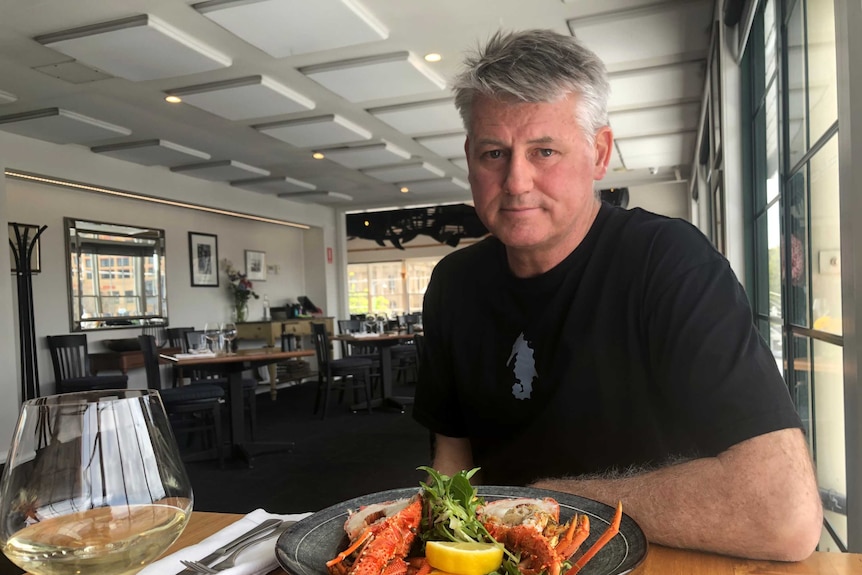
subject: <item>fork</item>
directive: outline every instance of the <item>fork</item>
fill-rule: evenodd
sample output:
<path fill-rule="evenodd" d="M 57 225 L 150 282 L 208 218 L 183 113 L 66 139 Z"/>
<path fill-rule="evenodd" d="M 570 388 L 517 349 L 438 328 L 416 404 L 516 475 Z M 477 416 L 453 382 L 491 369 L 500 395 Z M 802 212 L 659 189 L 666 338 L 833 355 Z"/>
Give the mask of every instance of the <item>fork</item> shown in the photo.
<path fill-rule="evenodd" d="M 250 540 L 244 543 L 238 547 L 223 559 L 215 564 L 208 566 L 198 561 L 190 560 L 181 560 L 182 564 L 189 569 L 201 574 L 210 575 L 229 569 L 235 566 L 237 558 L 244 550 L 259 543 L 279 535 L 295 522 L 287 521 L 276 529 L 261 536 Z"/>

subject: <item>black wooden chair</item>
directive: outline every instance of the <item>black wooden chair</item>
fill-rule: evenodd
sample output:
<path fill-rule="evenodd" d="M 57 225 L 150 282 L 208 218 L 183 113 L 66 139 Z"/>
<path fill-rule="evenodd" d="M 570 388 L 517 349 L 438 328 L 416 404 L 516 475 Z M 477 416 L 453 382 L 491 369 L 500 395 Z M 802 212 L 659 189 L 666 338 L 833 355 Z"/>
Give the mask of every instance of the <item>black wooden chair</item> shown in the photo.
<path fill-rule="evenodd" d="M 148 388 L 158 390 L 175 433 L 178 437 L 186 435 L 187 445 L 191 444 L 194 433 L 202 432 L 201 447 L 199 451 L 183 454 L 183 460 L 190 461 L 217 458 L 221 468 L 223 464 L 222 425 L 221 407 L 224 402 L 225 392 L 219 385 L 201 384 L 162 389 L 159 362 L 159 354 L 154 337 L 150 335 L 138 335 L 143 356 Z"/>
<path fill-rule="evenodd" d="M 341 357 L 358 357 L 372 360 L 371 376 L 372 392 L 374 393 L 378 385 L 382 382 L 381 373 L 381 364 L 379 348 L 372 346 L 358 344 L 341 340 Z M 357 319 L 352 319 L 348 320 L 338 320 L 337 323 L 340 334 L 360 333 L 362 328 L 362 321 Z"/>
<path fill-rule="evenodd" d="M 181 327 L 177 328 L 166 328 L 165 333 L 167 343 L 167 347 L 174 349 L 179 349 L 183 353 L 188 352 L 189 347 L 187 343 L 186 332 L 194 331 L 194 327 Z M 172 386 L 177 387 L 180 378 L 183 377 L 183 370 L 176 366 L 172 366 Z"/>
<path fill-rule="evenodd" d="M 342 400 L 346 390 L 364 389 L 368 412 L 371 413 L 372 394 L 371 389 L 371 371 L 373 363 L 371 359 L 360 357 L 346 357 L 338 359 L 332 359 L 330 341 L 326 329 L 326 325 L 322 323 L 312 323 L 312 338 L 314 343 L 318 365 L 318 386 L 315 404 L 315 413 L 321 411 L 321 419 L 325 419 L 331 392 L 336 389 L 341 391 Z"/>
<path fill-rule="evenodd" d="M 70 335 L 47 336 L 54 372 L 57 393 L 67 393 L 80 391 L 114 389 L 125 389 L 128 385 L 128 377 L 122 374 L 112 375 L 92 375 L 90 367 L 87 339 L 86 334 L 72 334 Z"/>

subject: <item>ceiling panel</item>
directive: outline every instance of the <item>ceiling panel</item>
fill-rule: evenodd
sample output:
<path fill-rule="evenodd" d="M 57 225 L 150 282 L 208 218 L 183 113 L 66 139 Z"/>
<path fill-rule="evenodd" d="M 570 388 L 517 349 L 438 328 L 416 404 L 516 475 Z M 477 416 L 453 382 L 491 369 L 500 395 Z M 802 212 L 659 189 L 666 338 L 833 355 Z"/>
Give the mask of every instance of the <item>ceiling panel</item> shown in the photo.
<path fill-rule="evenodd" d="M 194 4 L 193 8 L 229 31 L 272 56 L 278 58 L 354 45 L 386 39 L 389 31 L 374 16 L 358 2 L 351 0 L 261 0 L 257 1 L 239 0 L 233 1 L 213 0 Z"/>
<path fill-rule="evenodd" d="M 335 204 L 349 202 L 353 200 L 352 196 L 344 193 L 328 191 L 309 191 L 305 192 L 298 192 L 277 194 L 280 198 L 298 201 L 303 201 L 312 203 L 329 204 Z"/>
<path fill-rule="evenodd" d="M 198 160 L 209 160 L 211 156 L 207 153 L 167 141 L 158 139 L 92 147 L 90 151 L 97 153 L 148 166 L 156 165 L 167 166 L 175 166 Z"/>
<path fill-rule="evenodd" d="M 0 104 L 4 104 L 13 102 L 17 100 L 17 97 L 13 94 L 0 90 Z"/>
<path fill-rule="evenodd" d="M 270 136 L 301 148 L 316 148 L 349 143 L 371 139 L 372 133 L 364 128 L 340 116 L 331 114 L 325 116 L 257 125 L 254 128 Z"/>
<path fill-rule="evenodd" d="M 636 169 L 667 166 L 688 165 L 691 161 L 696 142 L 696 133 L 692 132 L 686 133 L 652 137 L 636 138 L 625 140 L 617 140 L 617 145 L 626 168 L 631 169 Z"/>
<path fill-rule="evenodd" d="M 466 158 L 462 157 L 455 158 L 450 158 L 450 162 L 459 168 L 463 169 L 464 171 L 468 171 L 468 166 Z"/>
<path fill-rule="evenodd" d="M 464 153 L 464 148 L 466 133 L 462 133 L 439 136 L 416 138 L 416 141 L 433 152 L 443 157 L 454 157 Z"/>
<path fill-rule="evenodd" d="M 672 61 L 693 53 L 704 53 L 708 50 L 713 0 L 688 0 L 684 2 L 669 2 L 606 14 L 567 20 L 570 32 L 600 54 L 608 68 L 623 67 L 628 63 L 651 59 L 655 61 Z M 656 30 L 662 30 L 663 34 L 656 34 Z"/>
<path fill-rule="evenodd" d="M 119 77 L 134 81 L 140 81 L 171 77 L 206 71 L 230 66 L 232 62 L 230 57 L 215 50 L 151 15 L 145 14 L 38 36 L 34 39 L 40 43 L 90 65 Z"/>
<path fill-rule="evenodd" d="M 399 188 L 406 187 L 410 193 L 426 194 L 435 193 L 462 193 L 470 189 L 469 183 L 456 178 L 443 178 L 439 179 L 407 182 L 398 182 Z"/>
<path fill-rule="evenodd" d="M 376 108 L 368 110 L 372 115 L 399 131 L 411 135 L 458 131 L 463 130 L 463 123 L 452 99 L 444 99 L 400 105 Z"/>
<path fill-rule="evenodd" d="M 133 132 L 129 129 L 63 109 L 55 108 L 49 108 L 33 111 L 0 116 L 0 130 L 14 133 L 20 135 L 59 144 L 86 143 L 129 135 Z"/>
<path fill-rule="evenodd" d="M 705 63 L 700 62 L 687 63 L 646 69 L 640 71 L 621 74 L 614 74 L 610 76 L 611 92 L 609 103 L 609 111 L 615 111 L 639 107 L 656 106 L 685 101 L 700 101 L 703 92 Z"/>
<path fill-rule="evenodd" d="M 409 152 L 387 142 L 383 143 L 328 149 L 324 152 L 326 158 L 348 168 L 356 169 L 387 165 L 408 159 L 412 156 Z"/>
<path fill-rule="evenodd" d="M 697 129 L 700 115 L 700 104 L 694 102 L 682 105 L 640 109 L 610 114 L 610 125 L 616 138 L 634 137 L 651 134 L 666 133 Z"/>
<path fill-rule="evenodd" d="M 239 120 L 288 114 L 312 109 L 316 106 L 314 102 L 291 89 L 265 76 L 256 75 L 242 78 L 171 89 L 165 93 L 181 97 L 184 102 L 230 120 Z"/>
<path fill-rule="evenodd" d="M 221 160 L 223 161 L 206 162 L 172 167 L 171 171 L 199 178 L 217 181 L 231 181 L 247 179 L 251 176 L 270 176 L 270 171 L 233 160 Z"/>
<path fill-rule="evenodd" d="M 237 187 L 248 189 L 258 192 L 270 194 L 276 194 L 313 191 L 317 188 L 314 185 L 288 177 L 280 176 L 282 177 L 268 177 L 254 178 L 232 181 L 231 185 Z"/>
<path fill-rule="evenodd" d="M 446 82 L 433 71 L 419 58 L 408 52 L 404 51 L 305 67 L 300 69 L 302 73 L 331 91 L 351 102 L 362 102 L 387 98 L 393 98 L 443 90 Z"/>
<path fill-rule="evenodd" d="M 367 175 L 383 181 L 393 183 L 405 181 L 412 181 L 443 177 L 446 172 L 426 162 L 414 162 L 399 165 L 368 169 L 361 171 Z"/>

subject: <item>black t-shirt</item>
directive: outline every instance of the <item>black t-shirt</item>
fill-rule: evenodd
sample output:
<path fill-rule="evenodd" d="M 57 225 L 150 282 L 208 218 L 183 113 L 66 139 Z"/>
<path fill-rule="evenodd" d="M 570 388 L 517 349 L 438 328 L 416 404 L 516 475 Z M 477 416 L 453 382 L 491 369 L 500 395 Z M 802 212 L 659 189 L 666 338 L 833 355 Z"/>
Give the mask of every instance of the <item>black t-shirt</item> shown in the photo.
<path fill-rule="evenodd" d="M 576 475 L 639 466 L 658 466 L 680 458 L 712 456 L 741 441 L 773 430 L 801 426 L 773 355 L 755 330 L 746 294 L 726 261 L 697 229 L 686 222 L 662 217 L 639 209 L 625 210 L 604 204 L 585 239 L 563 262 L 541 276 L 519 280 L 509 272 L 503 245 L 493 237 L 449 255 L 436 266 L 424 298 L 423 323 L 426 346 L 413 411 L 415 419 L 435 433 L 471 439 L 475 461 L 489 484 L 526 484 L 538 478 Z"/>

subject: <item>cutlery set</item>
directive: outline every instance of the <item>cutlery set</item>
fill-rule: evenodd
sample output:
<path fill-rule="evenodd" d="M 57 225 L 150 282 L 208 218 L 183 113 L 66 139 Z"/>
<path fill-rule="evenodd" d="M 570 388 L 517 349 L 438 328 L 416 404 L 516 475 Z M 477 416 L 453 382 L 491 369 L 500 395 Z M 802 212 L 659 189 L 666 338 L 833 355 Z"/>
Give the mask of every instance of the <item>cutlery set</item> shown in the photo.
<path fill-rule="evenodd" d="M 213 574 L 235 567 L 237 557 L 244 551 L 250 547 L 281 534 L 284 530 L 295 522 L 276 519 L 269 519 L 231 541 L 199 560 L 182 560 L 181 563 L 187 568 L 176 575 Z"/>

